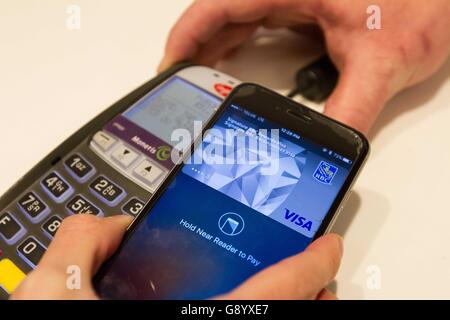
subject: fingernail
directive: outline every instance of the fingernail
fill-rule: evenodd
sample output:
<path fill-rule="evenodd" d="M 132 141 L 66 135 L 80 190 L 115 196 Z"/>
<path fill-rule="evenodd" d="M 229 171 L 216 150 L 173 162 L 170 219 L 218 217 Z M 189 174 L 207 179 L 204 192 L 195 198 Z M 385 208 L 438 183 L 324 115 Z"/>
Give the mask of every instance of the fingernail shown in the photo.
<path fill-rule="evenodd" d="M 343 239 L 340 235 L 336 234 L 335 234 L 337 241 L 338 249 L 340 253 L 341 258 L 343 255 L 344 247 L 344 243 Z"/>
<path fill-rule="evenodd" d="M 171 64 L 171 63 L 168 57 L 165 56 L 160 63 L 157 69 L 157 70 L 159 73 L 163 71 L 168 68 Z"/>
<path fill-rule="evenodd" d="M 127 226 L 133 221 L 133 218 L 131 216 L 125 215 L 117 215 L 115 216 L 108 217 L 105 219 L 116 220 L 117 220 L 117 223 L 119 223 L 123 224 Z"/>

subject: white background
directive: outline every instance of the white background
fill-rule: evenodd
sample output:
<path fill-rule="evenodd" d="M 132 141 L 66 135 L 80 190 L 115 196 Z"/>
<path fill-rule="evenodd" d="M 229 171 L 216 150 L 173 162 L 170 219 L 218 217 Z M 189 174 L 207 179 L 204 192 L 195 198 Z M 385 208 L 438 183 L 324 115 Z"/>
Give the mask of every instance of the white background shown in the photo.
<path fill-rule="evenodd" d="M 162 55 L 166 37 L 171 26 L 190 1 L 184 0 L 152 1 L 144 0 L 122 1 L 101 0 L 91 1 L 14 1 L 0 0 L 0 195 L 50 151 L 77 129 L 125 94 L 155 75 L 155 70 Z M 450 171 L 450 107 L 450 61 L 435 76 L 425 83 L 405 91 L 388 105 L 371 134 L 372 154 L 335 229 L 345 236 L 345 257 L 335 285 L 340 298 L 449 298 L 448 289 L 450 282 L 450 231 L 449 189 Z M 291 88 L 296 70 L 319 54 L 322 49 L 320 45 L 284 33 L 277 36 L 266 36 L 252 41 L 221 65 L 221 69 L 242 80 L 258 82 L 284 93 Z M 81 6 L 81 30 L 71 31 L 66 28 L 66 8 L 70 3 Z M 366 283 L 376 278 L 381 281 L 379 291 Z M 364 69 L 360 79 L 364 82 Z"/>

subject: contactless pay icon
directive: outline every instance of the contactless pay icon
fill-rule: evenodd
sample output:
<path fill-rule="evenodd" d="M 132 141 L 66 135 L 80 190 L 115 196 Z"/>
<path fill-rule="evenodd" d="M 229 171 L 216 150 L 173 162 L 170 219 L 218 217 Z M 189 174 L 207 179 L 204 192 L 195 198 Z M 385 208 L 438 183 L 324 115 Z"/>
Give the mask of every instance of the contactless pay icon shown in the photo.
<path fill-rule="evenodd" d="M 219 220 L 218 224 L 219 228 L 222 232 L 223 233 L 230 236 L 234 236 L 240 234 L 244 228 L 245 224 L 243 218 L 239 215 L 235 213 L 231 212 L 222 215 Z"/>

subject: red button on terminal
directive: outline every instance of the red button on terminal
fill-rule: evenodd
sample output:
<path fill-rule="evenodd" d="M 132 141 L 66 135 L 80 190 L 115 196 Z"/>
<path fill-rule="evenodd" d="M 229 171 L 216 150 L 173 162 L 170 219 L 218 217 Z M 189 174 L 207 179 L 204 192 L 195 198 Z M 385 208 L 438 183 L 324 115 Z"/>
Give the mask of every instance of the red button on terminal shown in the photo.
<path fill-rule="evenodd" d="M 233 89 L 231 86 L 225 84 L 219 83 L 218 83 L 214 85 L 214 88 L 218 94 L 226 98 Z"/>

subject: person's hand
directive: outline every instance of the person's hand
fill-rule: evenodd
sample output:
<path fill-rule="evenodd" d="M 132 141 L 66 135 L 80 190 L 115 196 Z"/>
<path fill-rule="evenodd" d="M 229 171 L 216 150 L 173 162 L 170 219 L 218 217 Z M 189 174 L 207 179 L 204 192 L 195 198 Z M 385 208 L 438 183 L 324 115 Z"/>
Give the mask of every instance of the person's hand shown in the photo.
<path fill-rule="evenodd" d="M 326 288 L 334 279 L 339 268 L 343 252 L 343 245 L 342 238 L 335 234 L 329 234 L 314 241 L 304 252 L 288 258 L 260 272 L 246 281 L 239 287 L 227 294 L 217 297 L 218 299 L 235 300 L 275 300 L 279 299 L 292 300 L 304 300 L 308 299 L 331 300 L 336 299 L 336 296 Z"/>
<path fill-rule="evenodd" d="M 427 78 L 441 66 L 448 56 L 450 49 L 450 0 L 413 1 L 409 0 L 342 0 L 338 1 L 330 0 L 199 0 L 194 2 L 172 29 L 166 47 L 165 56 L 159 67 L 160 71 L 179 61 L 188 60 L 211 66 L 229 53 L 250 37 L 258 26 L 273 28 L 285 27 L 301 31 L 305 25 L 317 24 L 323 32 L 328 52 L 340 72 L 339 84 L 325 106 L 325 114 L 367 133 L 386 102 L 398 92 Z M 367 9 L 373 3 L 381 8 L 381 30 L 369 30 L 366 22 L 368 18 Z"/>
<path fill-rule="evenodd" d="M 54 239 L 36 269 L 20 284 L 11 297 L 13 299 L 98 299 L 92 284 L 92 278 L 102 263 L 116 250 L 125 231 L 131 219 L 125 216 L 120 216 L 102 219 L 92 216 L 77 215 L 65 219 L 61 225 Z M 330 299 L 335 298 L 333 294 L 324 289 L 334 278 L 339 266 L 342 254 L 342 239 L 336 235 L 328 235 L 319 239 L 309 246 L 306 251 L 297 255 L 286 259 L 252 277 L 239 287 L 231 292 L 216 299 Z M 80 289 L 72 290 L 67 287 L 67 268 L 74 265 L 78 266 L 81 272 Z"/>
<path fill-rule="evenodd" d="M 98 270 L 102 263 L 112 255 L 119 245 L 127 227 L 132 221 L 131 217 L 123 215 L 105 218 L 101 218 L 90 215 L 75 215 L 64 219 L 47 251 L 34 271 L 30 273 L 11 295 L 11 299 L 35 300 L 98 299 L 92 284 L 92 278 Z M 69 266 L 76 266 L 80 272 L 80 289 L 72 289 L 67 285 L 69 276 L 68 271 Z"/>

